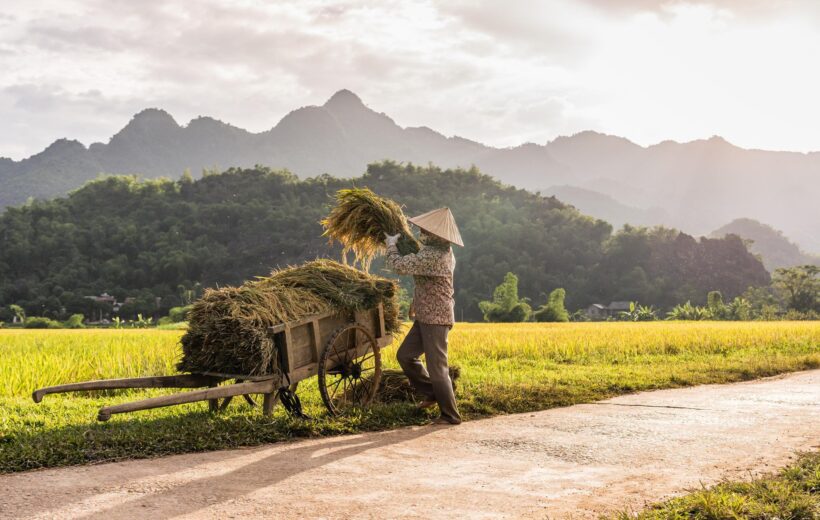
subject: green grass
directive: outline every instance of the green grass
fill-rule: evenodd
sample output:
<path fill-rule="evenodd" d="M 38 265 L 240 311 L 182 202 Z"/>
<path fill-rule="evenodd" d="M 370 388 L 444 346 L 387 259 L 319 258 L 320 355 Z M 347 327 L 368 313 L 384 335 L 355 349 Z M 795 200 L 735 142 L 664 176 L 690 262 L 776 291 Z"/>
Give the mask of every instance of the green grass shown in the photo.
<path fill-rule="evenodd" d="M 115 391 L 49 396 L 38 406 L 31 401 L 30 392 L 37 387 L 90 379 L 171 374 L 178 358 L 180 330 L 103 330 L 0 330 L 0 472 L 245 446 L 294 438 L 383 429 L 428 422 L 432 416 L 405 404 L 377 406 L 363 413 L 333 419 L 324 415 L 315 378 L 301 383 L 298 393 L 313 421 L 290 420 L 279 407 L 271 419 L 237 399 L 225 413 L 209 415 L 205 402 L 116 416 L 106 423 L 94 422 L 99 407 L 160 394 L 164 391 Z M 660 323 L 458 324 L 450 337 L 451 362 L 463 368 L 458 394 L 460 410 L 468 418 L 536 410 L 596 400 L 635 391 L 742 380 L 820 367 L 820 324 L 811 322 L 734 323 L 730 322 L 666 322 Z M 388 367 L 395 368 L 395 344 L 382 356 Z"/>
<path fill-rule="evenodd" d="M 774 475 L 743 482 L 728 481 L 709 488 L 705 488 L 677 498 L 655 505 L 640 513 L 622 512 L 614 518 L 621 520 L 716 520 L 727 519 L 768 520 L 777 518 L 783 520 L 815 520 L 820 517 L 820 452 L 801 454 L 796 462 Z"/>

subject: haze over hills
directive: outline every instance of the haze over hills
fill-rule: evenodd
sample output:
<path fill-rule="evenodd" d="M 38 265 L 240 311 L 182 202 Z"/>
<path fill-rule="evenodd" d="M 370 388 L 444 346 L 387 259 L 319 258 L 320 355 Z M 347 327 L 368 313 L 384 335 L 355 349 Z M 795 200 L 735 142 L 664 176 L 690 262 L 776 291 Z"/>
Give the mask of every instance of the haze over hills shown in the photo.
<path fill-rule="evenodd" d="M 666 224 L 693 234 L 704 234 L 738 217 L 754 218 L 778 228 L 808 251 L 820 253 L 820 154 L 739 149 L 719 137 L 683 143 L 667 141 L 646 148 L 621 138 L 588 131 L 557 139 L 543 145 L 529 143 L 501 150 L 459 137 L 447 137 L 427 127 L 403 128 L 386 115 L 370 109 L 352 92 L 342 89 L 321 106 L 308 106 L 292 111 L 268 132 L 252 133 L 208 117 L 199 117 L 183 127 L 163 110 L 149 109 L 140 112 L 106 144 L 94 143 L 87 148 L 76 140 L 60 139 L 38 154 L 18 162 L 0 157 L 0 207 L 21 204 L 30 197 L 49 198 L 76 188 L 101 173 L 138 173 L 148 177 L 178 177 L 182 172 L 262 164 L 276 168 L 286 168 L 303 177 L 326 173 L 343 177 L 359 175 L 370 162 L 385 159 L 451 167 L 476 165 L 484 172 L 515 186 L 541 191 L 558 190 L 591 215 L 640 224 Z"/>
<path fill-rule="evenodd" d="M 709 237 L 716 238 L 722 238 L 728 234 L 734 234 L 744 239 L 753 241 L 749 248 L 752 253 L 760 256 L 763 263 L 768 271 L 773 272 L 776 268 L 810 264 L 820 265 L 820 256 L 805 253 L 795 244 L 790 241 L 779 231 L 767 225 L 754 220 L 745 218 L 735 220 L 712 232 Z"/>
<path fill-rule="evenodd" d="M 643 209 L 623 204 L 612 197 L 596 191 L 569 185 L 559 185 L 542 190 L 542 194 L 549 196 L 554 196 L 564 202 L 571 204 L 584 213 L 609 222 L 616 229 L 620 228 L 625 224 L 640 226 L 651 226 L 668 224 L 672 221 L 671 217 L 666 211 L 659 207 Z"/>

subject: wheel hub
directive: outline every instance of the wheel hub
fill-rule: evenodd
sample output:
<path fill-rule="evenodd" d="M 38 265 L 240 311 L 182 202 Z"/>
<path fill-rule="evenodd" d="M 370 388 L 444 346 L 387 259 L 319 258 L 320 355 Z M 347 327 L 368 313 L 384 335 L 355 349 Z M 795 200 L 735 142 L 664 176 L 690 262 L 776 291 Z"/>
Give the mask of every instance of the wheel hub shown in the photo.
<path fill-rule="evenodd" d="M 329 373 L 338 375 L 343 378 L 349 378 L 357 379 L 361 378 L 363 370 L 361 363 L 350 362 L 343 364 L 334 367 Z"/>

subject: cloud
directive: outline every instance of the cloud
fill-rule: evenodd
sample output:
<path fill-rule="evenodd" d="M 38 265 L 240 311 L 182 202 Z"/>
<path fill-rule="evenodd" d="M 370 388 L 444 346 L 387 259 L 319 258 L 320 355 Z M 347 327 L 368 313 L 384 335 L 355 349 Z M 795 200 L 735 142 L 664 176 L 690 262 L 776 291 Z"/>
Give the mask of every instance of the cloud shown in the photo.
<path fill-rule="evenodd" d="M 78 92 L 71 92 L 55 84 L 17 84 L 0 88 L 0 113 L 4 122 L 0 127 L 0 143 L 4 144 L 0 156 L 15 156 L 21 158 L 38 152 L 58 138 L 78 139 L 87 144 L 100 140 L 105 140 L 119 128 L 112 130 L 111 121 L 116 120 L 119 126 L 123 126 L 132 115 L 144 107 L 142 99 L 136 98 L 117 98 L 108 96 L 95 89 Z"/>
<path fill-rule="evenodd" d="M 820 147 L 811 136 L 820 135 L 820 115 L 812 108 L 820 80 L 809 64 L 819 50 L 817 6 L 809 1 L 749 1 L 551 0 L 542 2 L 433 0 L 232 2 L 225 0 L 177 2 L 114 0 L 7 0 L 0 9 L 0 69 L 0 155 L 26 156 L 37 152 L 58 136 L 78 137 L 85 142 L 108 139 L 139 109 L 150 106 L 164 107 L 181 123 L 199 115 L 209 115 L 253 131 L 267 130 L 294 107 L 321 103 L 339 88 L 351 88 L 368 104 L 406 126 L 423 126 L 501 146 L 515 145 L 525 140 L 538 142 L 589 128 L 616 133 L 646 144 L 668 138 L 687 139 L 721 133 L 734 142 L 753 146 L 803 149 Z M 749 125 L 751 107 L 766 120 Z"/>
<path fill-rule="evenodd" d="M 588 48 L 590 41 L 589 34 L 594 31 L 594 11 L 581 4 L 566 1 L 532 2 L 525 0 L 508 0 L 504 2 L 498 2 L 491 0 L 479 1 L 453 1 L 442 4 L 442 11 L 458 19 L 463 25 L 486 35 L 497 44 L 524 44 L 529 51 L 548 56 L 556 60 L 572 59 Z"/>
<path fill-rule="evenodd" d="M 781 13 L 787 10 L 813 10 L 817 3 L 813 0 L 581 0 L 586 4 L 594 8 L 617 13 L 640 12 L 658 12 L 683 6 L 702 6 L 717 9 L 726 10 L 739 15 L 755 16 L 776 13 Z"/>

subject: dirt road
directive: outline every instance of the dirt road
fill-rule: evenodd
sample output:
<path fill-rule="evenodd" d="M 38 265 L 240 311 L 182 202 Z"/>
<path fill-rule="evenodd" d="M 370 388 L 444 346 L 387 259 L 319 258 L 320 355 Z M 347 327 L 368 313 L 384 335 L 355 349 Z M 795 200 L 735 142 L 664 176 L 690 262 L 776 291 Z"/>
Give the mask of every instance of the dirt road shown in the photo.
<path fill-rule="evenodd" d="M 613 508 L 635 507 L 725 477 L 743 477 L 785 465 L 793 451 L 820 446 L 820 369 L 753 382 L 641 393 L 592 404 L 470 422 L 457 427 L 415 427 L 386 432 L 294 442 L 263 447 L 0 476 L 0 517 L 5 518 L 398 518 L 588 517 Z"/>

